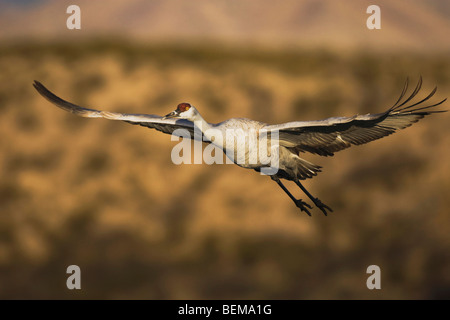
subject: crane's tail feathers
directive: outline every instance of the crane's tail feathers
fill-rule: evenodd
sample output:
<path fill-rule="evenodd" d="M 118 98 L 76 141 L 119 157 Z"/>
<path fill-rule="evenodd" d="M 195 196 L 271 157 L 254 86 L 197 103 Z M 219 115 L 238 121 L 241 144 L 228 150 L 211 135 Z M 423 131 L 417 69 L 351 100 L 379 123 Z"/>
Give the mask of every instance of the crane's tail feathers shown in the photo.
<path fill-rule="evenodd" d="M 310 178 L 317 175 L 317 173 L 321 172 L 321 166 L 317 165 L 314 164 L 293 154 L 294 158 L 297 163 L 296 169 L 297 167 L 296 177 L 300 180 L 304 180 Z"/>

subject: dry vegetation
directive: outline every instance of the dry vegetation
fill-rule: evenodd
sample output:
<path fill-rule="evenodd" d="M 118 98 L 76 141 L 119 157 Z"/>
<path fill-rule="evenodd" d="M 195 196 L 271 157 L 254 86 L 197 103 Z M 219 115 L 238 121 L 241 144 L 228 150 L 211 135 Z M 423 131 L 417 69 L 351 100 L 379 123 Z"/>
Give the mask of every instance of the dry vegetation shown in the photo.
<path fill-rule="evenodd" d="M 192 102 L 209 122 L 219 122 L 229 117 L 249 117 L 270 123 L 381 111 L 394 104 L 408 75 L 415 82 L 420 73 L 424 78 L 424 94 L 438 84 L 438 97 L 450 97 L 450 63 L 447 56 L 375 55 L 368 53 L 341 54 L 326 52 L 232 50 L 218 47 L 196 47 L 146 46 L 124 43 L 95 42 L 75 45 L 59 44 L 34 44 L 0 48 L 0 232 L 0 298 L 194 298 L 308 299 L 323 298 L 450 298 L 450 187 L 448 114 L 432 116 L 393 136 L 339 153 L 333 158 L 307 157 L 324 167 L 324 172 L 305 185 L 336 211 L 327 218 L 315 209 L 312 219 L 300 212 L 270 178 L 230 165 L 173 165 L 169 157 L 174 144 L 167 135 L 144 128 L 111 121 L 79 118 L 53 107 L 32 89 L 32 80 L 37 79 L 61 96 L 85 106 L 119 112 L 166 114 L 182 101 Z M 65 289 L 66 266 L 78 264 L 82 270 L 82 291 L 74 292 Z M 369 291 L 365 286 L 367 265 L 378 264 L 382 270 L 382 291 Z"/>

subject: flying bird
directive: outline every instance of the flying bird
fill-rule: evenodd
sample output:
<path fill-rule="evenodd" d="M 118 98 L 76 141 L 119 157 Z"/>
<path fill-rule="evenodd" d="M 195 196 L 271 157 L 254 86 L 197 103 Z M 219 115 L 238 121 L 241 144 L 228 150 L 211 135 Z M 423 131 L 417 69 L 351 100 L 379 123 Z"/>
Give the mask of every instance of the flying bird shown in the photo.
<path fill-rule="evenodd" d="M 293 181 L 306 195 L 325 215 L 333 210 L 318 198 L 311 195 L 300 181 L 314 177 L 321 171 L 321 167 L 301 158 L 299 154 L 307 152 L 321 156 L 332 156 L 337 152 L 355 145 L 360 145 L 384 137 L 410 126 L 427 115 L 448 111 L 431 109 L 447 101 L 445 99 L 433 104 L 429 104 L 429 100 L 435 93 L 437 88 L 433 89 L 429 95 L 417 102 L 412 102 L 422 87 L 422 78 L 420 78 L 418 84 L 409 96 L 405 97 L 408 90 L 408 79 L 406 82 L 400 96 L 394 105 L 382 113 L 359 115 L 348 117 L 335 117 L 314 121 L 297 121 L 273 125 L 249 119 L 233 118 L 214 125 L 205 121 L 196 108 L 191 103 L 180 103 L 174 111 L 163 117 L 149 114 L 128 114 L 103 111 L 81 107 L 62 99 L 51 92 L 39 82 L 35 81 L 33 86 L 44 98 L 64 110 L 83 117 L 117 120 L 154 129 L 169 134 L 177 134 L 179 128 L 189 132 L 190 138 L 212 144 L 233 156 L 232 160 L 239 166 L 260 172 L 269 166 L 267 161 L 260 160 L 253 162 L 247 161 L 254 155 L 259 154 L 258 145 L 250 143 L 244 155 L 239 156 L 234 138 L 240 135 L 247 135 L 251 132 L 257 132 L 259 136 L 265 134 L 270 137 L 276 137 L 277 152 L 267 154 L 268 159 L 277 157 L 278 166 L 276 171 L 270 176 L 292 200 L 300 210 L 311 216 L 310 210 L 312 206 L 301 199 L 296 199 L 280 180 L 283 179 Z M 217 133 L 222 133 L 224 138 L 230 131 L 234 132 L 230 142 L 229 137 L 222 139 L 216 139 Z"/>

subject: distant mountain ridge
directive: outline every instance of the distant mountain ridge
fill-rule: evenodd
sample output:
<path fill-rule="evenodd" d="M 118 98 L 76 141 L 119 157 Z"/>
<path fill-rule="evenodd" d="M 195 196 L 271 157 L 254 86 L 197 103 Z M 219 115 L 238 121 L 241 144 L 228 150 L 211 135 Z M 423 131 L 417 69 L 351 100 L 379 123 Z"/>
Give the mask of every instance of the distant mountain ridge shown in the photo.
<path fill-rule="evenodd" d="M 450 2 L 445 0 L 360 1 L 340 0 L 285 0 L 280 2 L 265 0 L 243 0 L 239 1 L 219 0 L 198 0 L 191 2 L 180 0 L 138 0 L 90 1 L 86 0 L 72 1 L 42 0 L 22 1 L 17 2 L 7 1 L 0 2 L 0 39 L 5 40 L 36 38 L 57 39 L 63 38 L 71 40 L 92 36 L 118 36 L 148 41 L 174 41 L 185 42 L 210 40 L 244 44 L 260 44 L 268 46 L 318 47 L 357 48 L 426 51 L 450 51 Z M 82 30 L 67 30 L 66 25 L 67 14 L 65 9 L 71 4 L 77 4 L 81 9 Z M 366 23 L 368 16 L 366 10 L 371 3 L 381 7 L 381 30 L 367 30 Z"/>

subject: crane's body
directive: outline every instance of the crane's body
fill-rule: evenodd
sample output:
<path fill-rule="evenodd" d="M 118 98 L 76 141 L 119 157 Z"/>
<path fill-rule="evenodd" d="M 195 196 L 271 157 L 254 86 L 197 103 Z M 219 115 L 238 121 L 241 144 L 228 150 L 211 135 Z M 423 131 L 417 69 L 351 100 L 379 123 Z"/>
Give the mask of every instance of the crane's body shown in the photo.
<path fill-rule="evenodd" d="M 80 116 L 123 121 L 155 129 L 165 133 L 183 136 L 187 133 L 190 138 L 210 143 L 219 148 L 236 164 L 244 168 L 264 171 L 277 163 L 276 170 L 268 171 L 271 178 L 279 185 L 301 210 L 310 215 L 309 209 L 313 208 L 301 199 L 296 199 L 282 183 L 281 179 L 294 181 L 299 187 L 325 215 L 332 210 L 308 192 L 299 181 L 314 177 L 321 171 L 321 167 L 301 158 L 300 154 L 306 152 L 322 156 L 331 156 L 336 152 L 354 145 L 360 145 L 384 137 L 409 126 L 427 115 L 444 111 L 430 109 L 443 103 L 446 99 L 434 104 L 423 106 L 436 92 L 436 88 L 425 98 L 413 104 L 408 104 L 417 94 L 421 88 L 422 78 L 410 96 L 404 99 L 408 86 L 407 82 L 395 105 L 383 113 L 362 115 L 350 117 L 336 117 L 315 121 L 298 121 L 275 125 L 244 118 L 233 118 L 217 124 L 208 123 L 200 114 L 195 107 L 188 103 L 179 104 L 176 110 L 163 117 L 145 114 L 126 114 L 102 111 L 81 107 L 64 100 L 53 94 L 40 83 L 35 81 L 34 86 L 41 95 L 60 108 Z M 268 152 L 261 152 L 264 146 Z"/>
<path fill-rule="evenodd" d="M 261 152 L 259 152 L 261 144 L 265 144 L 270 151 L 270 140 L 260 135 L 260 130 L 262 130 L 266 124 L 258 121 L 244 118 L 232 118 L 217 124 L 211 124 L 200 121 L 194 122 L 194 129 L 202 133 L 204 141 L 212 144 L 223 151 L 228 158 L 234 163 L 244 168 L 253 169 L 261 167 L 272 161 L 272 157 L 277 156 L 268 153 L 266 157 L 260 157 Z"/>

